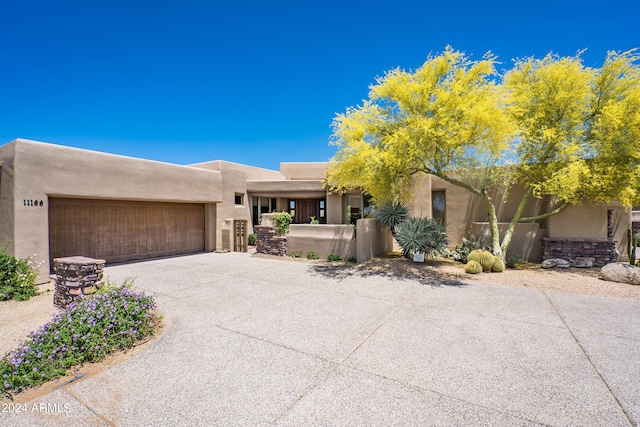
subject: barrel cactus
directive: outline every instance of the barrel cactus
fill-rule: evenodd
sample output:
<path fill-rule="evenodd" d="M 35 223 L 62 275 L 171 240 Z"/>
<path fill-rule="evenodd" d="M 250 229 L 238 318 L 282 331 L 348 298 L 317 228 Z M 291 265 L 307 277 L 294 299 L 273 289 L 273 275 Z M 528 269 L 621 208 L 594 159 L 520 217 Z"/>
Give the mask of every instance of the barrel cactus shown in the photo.
<path fill-rule="evenodd" d="M 495 257 L 494 255 L 494 261 L 491 270 L 494 272 L 503 272 L 505 269 L 505 263 L 499 257 Z"/>
<path fill-rule="evenodd" d="M 481 273 L 483 271 L 483 267 L 482 266 L 479 262 L 474 260 L 471 260 L 466 264 L 464 269 L 466 273 L 475 274 Z"/>
<path fill-rule="evenodd" d="M 473 260 L 478 262 L 482 267 L 483 271 L 491 271 L 493 266 L 495 256 L 488 251 L 480 249 L 478 249 L 471 252 L 468 256 L 468 260 Z"/>

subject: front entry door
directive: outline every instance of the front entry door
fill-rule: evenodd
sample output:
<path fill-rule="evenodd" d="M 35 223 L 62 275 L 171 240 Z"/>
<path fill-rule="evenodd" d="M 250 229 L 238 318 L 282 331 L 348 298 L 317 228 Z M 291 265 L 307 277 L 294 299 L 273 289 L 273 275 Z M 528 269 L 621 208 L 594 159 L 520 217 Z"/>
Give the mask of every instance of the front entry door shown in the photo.
<path fill-rule="evenodd" d="M 311 222 L 311 217 L 318 219 L 319 213 L 319 206 L 318 200 L 301 199 L 296 201 L 296 214 L 294 219 L 294 223 L 303 224 L 307 224 Z"/>

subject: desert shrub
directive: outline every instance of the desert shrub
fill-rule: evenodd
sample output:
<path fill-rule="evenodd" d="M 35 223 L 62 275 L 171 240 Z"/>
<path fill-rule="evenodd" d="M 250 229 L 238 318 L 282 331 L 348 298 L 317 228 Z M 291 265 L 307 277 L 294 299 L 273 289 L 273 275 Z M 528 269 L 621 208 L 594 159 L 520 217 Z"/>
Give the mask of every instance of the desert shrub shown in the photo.
<path fill-rule="evenodd" d="M 449 253 L 455 260 L 466 264 L 468 261 L 468 256 L 473 250 L 482 249 L 492 252 L 492 245 L 482 245 L 484 239 L 481 237 L 476 238 L 472 230 L 468 230 L 469 239 L 462 237 L 462 243 L 457 245 L 454 250 L 449 252 Z"/>
<path fill-rule="evenodd" d="M 285 235 L 289 230 L 289 226 L 293 220 L 291 216 L 288 212 L 279 212 L 273 214 L 272 219 L 274 223 L 276 235 L 281 236 Z"/>
<path fill-rule="evenodd" d="M 248 245 L 254 246 L 256 245 L 257 235 L 254 233 L 252 233 L 248 235 L 247 238 Z"/>
<path fill-rule="evenodd" d="M 35 263 L 32 258 L 18 258 L 6 254 L 6 246 L 0 250 L 0 300 L 6 300 L 13 299 L 17 301 L 25 301 L 38 294 L 35 284 L 40 268 L 40 266 Z"/>
<path fill-rule="evenodd" d="M 319 259 L 319 255 L 317 251 L 309 251 L 307 255 L 307 259 L 312 260 Z"/>
<path fill-rule="evenodd" d="M 516 268 L 518 264 L 522 264 L 526 261 L 520 256 L 516 254 L 512 254 L 507 258 L 506 265 L 509 268 Z"/>
<path fill-rule="evenodd" d="M 288 256 L 294 258 L 298 258 L 300 257 L 300 253 L 298 252 L 291 252 L 293 253 L 288 253 Z"/>
<path fill-rule="evenodd" d="M 357 263 L 357 258 L 355 257 L 349 257 L 347 261 L 351 263 Z"/>
<path fill-rule="evenodd" d="M 439 221 L 434 219 L 428 218 L 409 217 L 397 226 L 395 239 L 402 248 L 405 255 L 420 253 L 425 255 L 425 257 L 433 259 L 439 255 L 445 252 L 448 244 L 448 237 L 446 234 L 446 226 Z"/>
<path fill-rule="evenodd" d="M 155 314 L 156 306 L 154 298 L 133 290 L 129 281 L 122 285 L 111 284 L 92 296 L 86 297 L 72 304 L 65 310 L 60 311 L 46 324 L 30 334 L 27 340 L 21 343 L 17 349 L 9 352 L 0 360 L 0 393 L 9 396 L 65 375 L 72 368 L 81 366 L 85 363 L 101 361 L 109 353 L 130 348 L 137 342 L 154 334 L 158 319 Z"/>
<path fill-rule="evenodd" d="M 338 261 L 342 261 L 343 259 L 341 256 L 333 254 L 329 254 L 327 258 L 327 261 L 331 262 Z"/>

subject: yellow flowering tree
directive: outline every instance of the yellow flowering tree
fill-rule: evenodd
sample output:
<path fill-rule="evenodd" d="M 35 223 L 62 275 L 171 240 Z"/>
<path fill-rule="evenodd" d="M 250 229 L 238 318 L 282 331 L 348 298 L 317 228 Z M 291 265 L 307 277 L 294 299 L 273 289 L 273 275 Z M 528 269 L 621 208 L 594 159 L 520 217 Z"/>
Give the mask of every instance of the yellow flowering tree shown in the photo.
<path fill-rule="evenodd" d="M 514 67 L 502 78 L 495 71 L 495 57 L 487 53 L 480 61 L 472 61 L 462 53 L 448 47 L 441 55 L 431 56 L 415 73 L 398 69 L 388 72 L 370 87 L 369 99 L 361 106 L 351 108 L 333 120 L 332 143 L 339 148 L 327 171 L 326 185 L 335 192 L 358 188 L 370 193 L 376 202 L 408 199 L 412 175 L 420 172 L 434 175 L 480 196 L 486 204 L 495 256 L 505 254 L 517 222 L 538 220 L 559 212 L 568 204 L 586 199 L 598 202 L 618 200 L 628 207 L 638 201 L 637 187 L 640 182 L 638 156 L 640 120 L 638 66 L 636 52 L 610 53 L 601 69 L 584 68 L 579 56 L 564 59 L 551 54 L 540 60 L 532 58 L 516 61 Z M 507 189 L 517 181 L 527 189 L 505 235 L 500 240 L 496 210 L 489 191 L 497 187 Z M 523 218 L 522 213 L 528 198 L 554 194 L 559 202 L 557 206 L 537 216 Z"/>
<path fill-rule="evenodd" d="M 518 133 L 513 142 L 518 161 L 516 179 L 524 186 L 526 191 L 502 240 L 502 250 L 506 251 L 517 223 L 537 220 L 559 213 L 570 203 L 577 204 L 586 201 L 608 203 L 616 200 L 629 209 L 640 200 L 640 69 L 637 64 L 639 58 L 634 50 L 625 52 L 609 52 L 601 68 L 585 68 L 580 57 L 561 57 L 551 54 L 542 59 L 529 58 L 516 61 L 514 68 L 506 73 L 503 83 L 509 94 L 508 110 L 511 118 L 518 127 Z M 549 194 L 556 198 L 558 204 L 548 211 L 532 217 L 521 217 L 524 206 L 530 197 L 541 197 Z"/>

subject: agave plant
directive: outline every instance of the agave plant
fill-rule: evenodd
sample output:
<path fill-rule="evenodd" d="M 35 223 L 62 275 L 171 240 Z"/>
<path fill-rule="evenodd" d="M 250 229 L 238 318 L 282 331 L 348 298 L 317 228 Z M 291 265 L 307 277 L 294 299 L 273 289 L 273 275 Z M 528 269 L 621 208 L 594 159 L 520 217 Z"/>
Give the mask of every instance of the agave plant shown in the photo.
<path fill-rule="evenodd" d="M 448 244 L 448 237 L 446 234 L 446 226 L 439 221 L 429 218 L 409 217 L 398 226 L 395 237 L 398 243 L 402 248 L 405 255 L 417 253 L 422 253 L 428 258 L 433 259 L 438 255 L 444 252 Z"/>
<path fill-rule="evenodd" d="M 408 210 L 402 203 L 390 201 L 384 203 L 378 207 L 376 217 L 382 226 L 391 230 L 392 234 L 396 235 L 396 227 L 408 219 Z"/>

